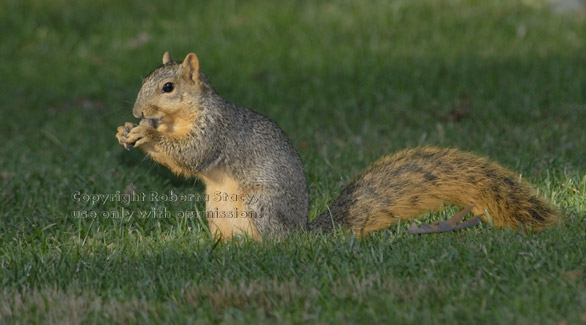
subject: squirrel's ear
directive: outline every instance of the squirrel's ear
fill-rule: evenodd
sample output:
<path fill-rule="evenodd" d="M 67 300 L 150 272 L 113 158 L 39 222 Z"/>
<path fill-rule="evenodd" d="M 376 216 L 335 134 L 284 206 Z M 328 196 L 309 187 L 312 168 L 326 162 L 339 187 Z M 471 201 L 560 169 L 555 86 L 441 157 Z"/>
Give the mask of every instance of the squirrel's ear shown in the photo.
<path fill-rule="evenodd" d="M 199 61 L 197 57 L 194 53 L 191 53 L 187 55 L 182 64 L 182 68 L 184 76 L 194 81 L 196 81 L 199 73 Z"/>
<path fill-rule="evenodd" d="M 162 61 L 164 65 L 169 63 L 172 62 L 172 59 L 169 52 L 167 51 L 166 51 L 163 56 Z"/>

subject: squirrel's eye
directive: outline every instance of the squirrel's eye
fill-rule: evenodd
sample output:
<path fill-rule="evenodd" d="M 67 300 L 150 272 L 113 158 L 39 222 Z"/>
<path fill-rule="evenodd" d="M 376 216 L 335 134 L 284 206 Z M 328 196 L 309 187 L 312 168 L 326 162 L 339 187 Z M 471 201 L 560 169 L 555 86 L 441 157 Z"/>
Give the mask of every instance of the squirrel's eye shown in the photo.
<path fill-rule="evenodd" d="M 170 82 L 168 82 L 163 85 L 161 93 L 167 93 L 172 92 L 174 88 L 174 84 Z"/>

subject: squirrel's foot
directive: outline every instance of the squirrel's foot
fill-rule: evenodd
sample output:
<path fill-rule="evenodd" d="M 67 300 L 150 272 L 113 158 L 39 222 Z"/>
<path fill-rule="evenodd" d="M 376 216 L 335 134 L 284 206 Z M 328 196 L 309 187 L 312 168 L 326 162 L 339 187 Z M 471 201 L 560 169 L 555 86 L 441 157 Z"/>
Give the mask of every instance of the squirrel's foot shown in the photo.
<path fill-rule="evenodd" d="M 408 230 L 408 233 L 413 234 L 421 234 L 438 233 L 451 231 L 463 229 L 471 227 L 476 225 L 480 222 L 480 218 L 485 214 L 478 215 L 466 221 L 456 225 L 459 222 L 471 211 L 473 207 L 471 206 L 457 213 L 446 221 L 440 222 L 439 220 L 429 225 L 426 223 L 422 223 L 420 227 L 413 223 Z"/>

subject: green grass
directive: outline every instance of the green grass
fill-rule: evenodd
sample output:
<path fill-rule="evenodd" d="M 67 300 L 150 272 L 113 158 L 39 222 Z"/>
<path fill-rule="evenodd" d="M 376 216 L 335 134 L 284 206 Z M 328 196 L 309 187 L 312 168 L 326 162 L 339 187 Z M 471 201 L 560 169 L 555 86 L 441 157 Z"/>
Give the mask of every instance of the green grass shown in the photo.
<path fill-rule="evenodd" d="M 547 1 L 338 1 L 330 3 L 295 1 L 191 1 L 151 4 L 140 1 L 77 1 L 3 0 L 0 4 L 0 99 L 0 323 L 89 322 L 161 323 L 266 321 L 332 323 L 336 322 L 573 324 L 586 322 L 586 43 L 586 23 L 583 12 L 553 13 Z M 319 213 L 349 179 L 381 155 L 424 144 L 457 147 L 491 157 L 518 172 L 564 212 L 565 224 L 538 234 L 498 230 L 486 224 L 465 231 L 428 236 L 406 236 L 404 224 L 359 240 L 342 233 L 329 236 L 306 234 L 281 241 L 214 243 L 199 218 L 178 218 L 180 212 L 203 209 L 202 202 L 77 202 L 72 194 L 151 193 L 201 193 L 203 187 L 198 181 L 178 179 L 136 150 L 124 151 L 114 137 L 116 127 L 132 119 L 131 107 L 144 76 L 157 67 L 166 49 L 178 60 L 191 51 L 198 53 L 202 68 L 225 98 L 275 118 L 300 151 L 309 180 L 313 215 Z M 73 211 L 112 212 L 123 208 L 132 211 L 155 209 L 170 211 L 171 218 L 78 218 Z M 451 110 L 466 106 L 470 110 L 461 120 L 452 119 Z"/>

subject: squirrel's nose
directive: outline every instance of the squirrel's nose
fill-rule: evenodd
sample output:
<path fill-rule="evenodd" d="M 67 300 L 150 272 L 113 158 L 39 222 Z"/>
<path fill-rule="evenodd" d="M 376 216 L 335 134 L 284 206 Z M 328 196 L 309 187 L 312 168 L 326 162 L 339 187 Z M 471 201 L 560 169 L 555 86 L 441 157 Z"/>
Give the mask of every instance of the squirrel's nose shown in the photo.
<path fill-rule="evenodd" d="M 139 106 L 135 104 L 133 110 L 133 116 L 136 118 L 144 118 L 144 114 Z"/>

